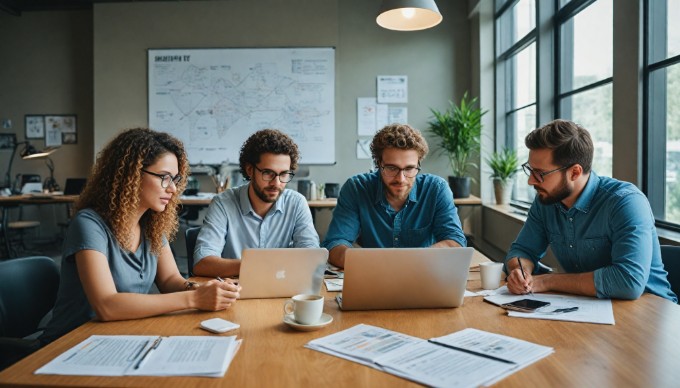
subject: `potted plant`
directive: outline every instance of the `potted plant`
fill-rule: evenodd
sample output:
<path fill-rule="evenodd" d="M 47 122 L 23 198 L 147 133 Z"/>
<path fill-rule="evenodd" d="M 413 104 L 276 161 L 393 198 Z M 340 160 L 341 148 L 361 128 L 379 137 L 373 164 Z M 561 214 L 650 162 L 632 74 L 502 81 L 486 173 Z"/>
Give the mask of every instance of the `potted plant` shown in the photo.
<path fill-rule="evenodd" d="M 502 152 L 494 152 L 486 161 L 492 172 L 491 178 L 493 179 L 494 189 L 497 204 L 504 204 L 509 202 L 512 186 L 514 182 L 513 178 L 519 169 L 519 162 L 516 151 L 513 149 L 503 148 Z"/>
<path fill-rule="evenodd" d="M 469 99 L 466 91 L 458 106 L 450 101 L 450 106 L 446 111 L 442 112 L 430 109 L 435 118 L 429 122 L 429 131 L 439 139 L 439 148 L 448 155 L 453 174 L 449 178 L 449 184 L 453 192 L 454 198 L 465 198 L 470 196 L 470 178 L 467 174 L 469 168 L 478 166 L 471 160 L 479 151 L 482 125 L 481 120 L 486 111 L 482 111 L 477 105 L 477 98 Z"/>

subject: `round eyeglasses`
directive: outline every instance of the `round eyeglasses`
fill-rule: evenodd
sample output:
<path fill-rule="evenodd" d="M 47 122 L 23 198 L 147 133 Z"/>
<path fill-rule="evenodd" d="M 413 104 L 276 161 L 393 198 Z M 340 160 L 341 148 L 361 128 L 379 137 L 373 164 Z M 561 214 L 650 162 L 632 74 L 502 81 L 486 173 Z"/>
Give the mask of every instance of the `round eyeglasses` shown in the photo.
<path fill-rule="evenodd" d="M 173 176 L 169 174 L 162 174 L 156 173 L 143 169 L 141 171 L 148 174 L 158 177 L 161 179 L 161 187 L 163 188 L 167 188 L 172 181 L 175 186 L 177 186 L 182 180 L 182 176 L 178 175 Z"/>
<path fill-rule="evenodd" d="M 380 167 L 380 168 L 386 177 L 396 177 L 399 173 L 403 173 L 404 177 L 409 178 L 415 177 L 419 173 L 421 169 L 420 167 L 412 167 L 400 168 L 396 166 L 391 165 L 387 165 Z"/>
<path fill-rule="evenodd" d="M 544 183 L 544 177 L 555 172 L 561 171 L 566 169 L 570 167 L 570 165 L 561 167 L 556 169 L 544 172 L 538 172 L 533 169 L 529 166 L 528 162 L 522 165 L 523 170 L 527 176 L 532 176 L 540 183 Z"/>
<path fill-rule="evenodd" d="M 267 169 L 263 170 L 254 165 L 252 166 L 261 173 L 263 180 L 268 182 L 272 181 L 278 177 L 281 183 L 287 183 L 291 181 L 295 175 L 295 173 L 290 171 L 284 171 L 280 173 L 277 173 L 271 170 Z"/>

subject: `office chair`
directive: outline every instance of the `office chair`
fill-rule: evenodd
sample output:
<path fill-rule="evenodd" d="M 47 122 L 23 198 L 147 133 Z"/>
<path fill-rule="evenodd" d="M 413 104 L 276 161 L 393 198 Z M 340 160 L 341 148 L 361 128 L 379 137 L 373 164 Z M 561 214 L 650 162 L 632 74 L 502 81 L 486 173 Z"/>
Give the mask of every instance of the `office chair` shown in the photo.
<path fill-rule="evenodd" d="M 31 353 L 39 348 L 39 342 L 35 339 L 24 338 L 38 331 L 40 322 L 53 307 L 56 300 L 60 277 L 57 265 L 51 258 L 43 256 L 33 256 L 0 262 L 0 369 L 3 369 Z"/>
<path fill-rule="evenodd" d="M 185 232 L 185 239 L 187 255 L 188 276 L 190 277 L 193 276 L 194 254 L 194 250 L 198 234 L 200 232 L 201 226 L 188 228 Z"/>
<path fill-rule="evenodd" d="M 661 245 L 661 251 L 662 261 L 665 269 L 668 273 L 667 278 L 671 286 L 671 290 L 677 295 L 680 296 L 680 246 Z"/>

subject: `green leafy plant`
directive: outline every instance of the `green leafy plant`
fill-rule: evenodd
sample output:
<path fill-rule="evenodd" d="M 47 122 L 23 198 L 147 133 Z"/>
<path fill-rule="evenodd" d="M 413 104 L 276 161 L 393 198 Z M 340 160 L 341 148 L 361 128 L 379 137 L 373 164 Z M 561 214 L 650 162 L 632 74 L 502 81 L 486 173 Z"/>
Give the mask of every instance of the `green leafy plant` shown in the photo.
<path fill-rule="evenodd" d="M 494 152 L 486 161 L 492 171 L 491 178 L 494 178 L 506 181 L 514 176 L 519 170 L 519 162 L 516 150 L 512 149 L 505 148 L 500 152 Z"/>
<path fill-rule="evenodd" d="M 429 122 L 429 132 L 438 137 L 440 149 L 446 153 L 449 159 L 452 170 L 453 176 L 460 177 L 466 176 L 469 168 L 478 166 L 471 159 L 479 153 L 482 124 L 481 119 L 486 112 L 477 107 L 477 98 L 469 99 L 466 91 L 458 106 L 450 100 L 448 110 L 441 112 L 430 109 L 435 118 Z"/>

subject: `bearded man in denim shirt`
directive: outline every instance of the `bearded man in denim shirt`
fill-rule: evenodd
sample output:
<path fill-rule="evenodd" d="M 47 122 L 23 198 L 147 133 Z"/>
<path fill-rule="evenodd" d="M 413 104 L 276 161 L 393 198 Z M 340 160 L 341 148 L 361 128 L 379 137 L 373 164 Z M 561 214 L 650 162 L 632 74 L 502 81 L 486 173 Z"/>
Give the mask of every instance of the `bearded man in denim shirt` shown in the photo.
<path fill-rule="evenodd" d="M 650 205 L 644 194 L 633 184 L 606 177 L 601 177 L 591 170 L 593 155 L 593 144 L 589 133 L 582 127 L 570 121 L 556 120 L 529 133 L 524 140 L 529 150 L 529 161 L 522 166 L 529 177 L 528 183 L 536 189 L 537 196 L 529 211 L 526 222 L 505 259 L 508 289 L 516 294 L 553 291 L 604 298 L 637 299 L 646 291 L 677 303 L 677 296 L 672 292 L 661 259 L 660 246 Z M 536 270 L 538 262 L 545 254 L 549 245 L 561 265 L 567 273 L 537 275 Z"/>
<path fill-rule="evenodd" d="M 466 242 L 450 188 L 442 178 L 431 174 L 420 174 L 420 164 L 428 151 L 428 145 L 419 131 L 407 125 L 396 124 L 385 127 L 375 135 L 371 144 L 372 157 L 377 171 L 353 176 L 343 186 L 323 246 L 329 250 L 329 261 L 336 266 L 344 267 L 345 252 L 355 242 L 366 248 L 397 247 L 456 247 L 465 246 Z"/>

